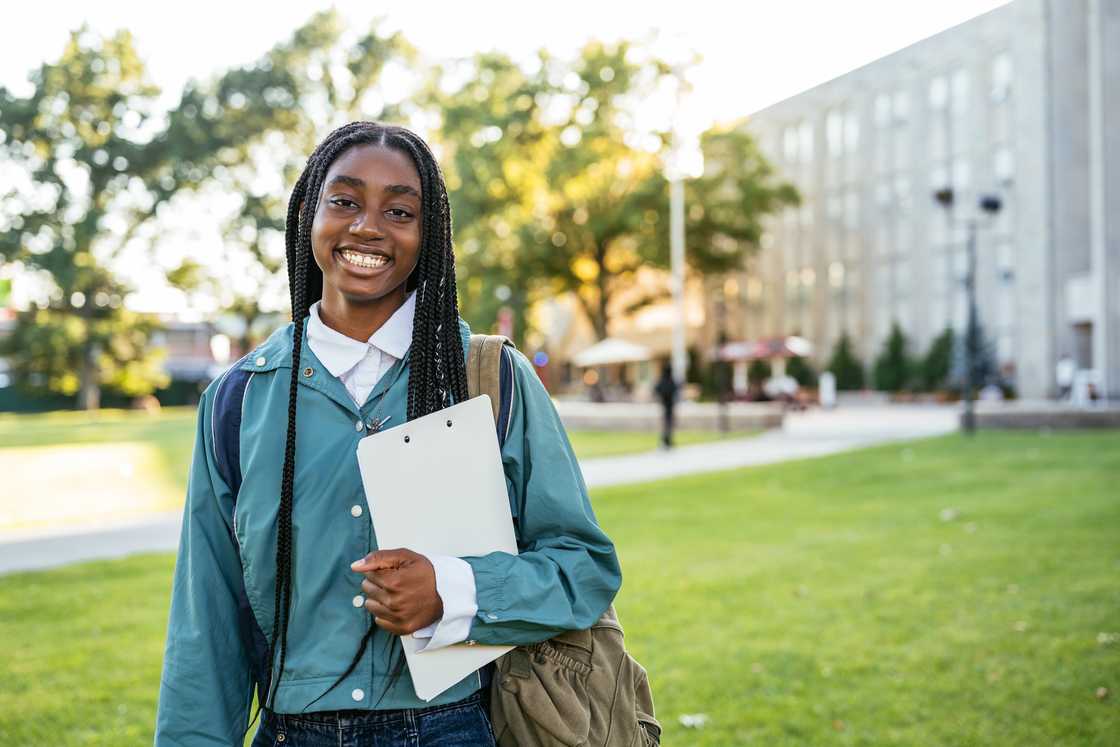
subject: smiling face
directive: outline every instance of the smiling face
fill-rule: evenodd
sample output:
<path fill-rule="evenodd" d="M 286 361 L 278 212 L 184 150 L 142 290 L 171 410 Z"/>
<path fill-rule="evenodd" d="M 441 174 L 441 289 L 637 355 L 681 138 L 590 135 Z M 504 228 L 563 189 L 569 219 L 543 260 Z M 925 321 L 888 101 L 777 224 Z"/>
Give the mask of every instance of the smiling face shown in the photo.
<path fill-rule="evenodd" d="M 381 146 L 361 145 L 347 150 L 332 163 L 325 177 L 311 232 L 312 255 L 323 274 L 323 305 L 343 315 L 350 306 L 388 306 L 391 314 L 407 297 L 406 280 L 417 264 L 420 244 L 421 198 L 420 176 L 408 155 Z"/>

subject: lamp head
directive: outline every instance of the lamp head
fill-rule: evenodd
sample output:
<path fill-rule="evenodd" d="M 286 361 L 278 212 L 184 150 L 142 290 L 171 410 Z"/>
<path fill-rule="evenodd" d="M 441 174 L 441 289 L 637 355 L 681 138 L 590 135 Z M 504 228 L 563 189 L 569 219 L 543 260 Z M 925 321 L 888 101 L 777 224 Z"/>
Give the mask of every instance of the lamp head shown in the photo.
<path fill-rule="evenodd" d="M 952 187 L 944 187 L 934 192 L 934 199 L 943 207 L 948 209 L 952 207 L 954 202 L 954 192 Z"/>
<path fill-rule="evenodd" d="M 993 215 L 999 212 L 1002 206 L 1002 200 L 998 195 L 988 194 L 980 197 L 979 206 L 982 211 L 990 215 Z"/>

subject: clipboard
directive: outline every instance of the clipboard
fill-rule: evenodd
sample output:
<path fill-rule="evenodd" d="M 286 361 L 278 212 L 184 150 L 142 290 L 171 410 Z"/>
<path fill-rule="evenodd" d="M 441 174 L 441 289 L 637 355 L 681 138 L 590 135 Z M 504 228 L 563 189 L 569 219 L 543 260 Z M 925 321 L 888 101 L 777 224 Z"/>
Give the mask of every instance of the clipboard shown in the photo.
<path fill-rule="evenodd" d="M 484 394 L 406 423 L 365 437 L 358 442 L 357 458 L 378 548 L 407 548 L 420 553 L 456 556 L 480 556 L 496 551 L 518 554 L 490 397 Z M 513 646 L 467 645 L 463 643 L 425 652 L 416 651 L 423 643 L 408 634 L 400 639 L 417 696 L 427 702 L 477 670 L 511 650 Z"/>

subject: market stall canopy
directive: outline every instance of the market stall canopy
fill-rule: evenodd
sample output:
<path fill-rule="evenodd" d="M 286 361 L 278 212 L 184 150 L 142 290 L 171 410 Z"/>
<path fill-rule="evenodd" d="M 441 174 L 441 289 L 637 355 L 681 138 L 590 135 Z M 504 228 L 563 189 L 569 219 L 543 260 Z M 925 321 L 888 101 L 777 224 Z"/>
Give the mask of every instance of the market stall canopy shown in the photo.
<path fill-rule="evenodd" d="M 718 360 L 731 361 L 749 361 L 761 359 L 782 358 L 789 358 L 797 356 L 806 356 L 812 354 L 813 346 L 809 341 L 799 336 L 789 336 L 763 339 L 756 341 L 738 341 L 728 342 L 716 349 L 714 358 Z"/>
<path fill-rule="evenodd" d="M 573 364 L 580 368 L 622 363 L 646 361 L 650 360 L 652 356 L 650 349 L 644 346 L 621 339 L 615 338 L 607 338 L 577 353 L 572 359 Z"/>

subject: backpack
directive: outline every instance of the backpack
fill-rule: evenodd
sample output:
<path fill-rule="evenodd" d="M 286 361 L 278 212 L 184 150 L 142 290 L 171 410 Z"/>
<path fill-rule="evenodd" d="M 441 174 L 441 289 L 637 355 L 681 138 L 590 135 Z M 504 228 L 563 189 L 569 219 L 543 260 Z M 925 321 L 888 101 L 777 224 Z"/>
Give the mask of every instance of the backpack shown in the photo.
<path fill-rule="evenodd" d="M 589 630 L 568 631 L 547 641 L 515 648 L 495 661 L 490 683 L 490 717 L 499 747 L 576 747 L 621 746 L 654 747 L 660 744 L 660 725 L 655 718 L 652 695 L 645 669 L 625 651 L 623 631 L 612 604 Z M 512 362 L 505 346 L 514 347 L 506 337 L 495 335 L 472 335 L 468 357 L 468 397 L 488 394 L 493 404 L 499 439 L 503 443 L 508 430 L 512 397 Z"/>

